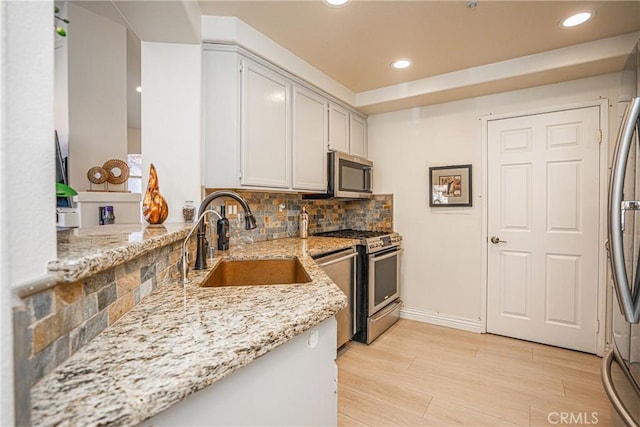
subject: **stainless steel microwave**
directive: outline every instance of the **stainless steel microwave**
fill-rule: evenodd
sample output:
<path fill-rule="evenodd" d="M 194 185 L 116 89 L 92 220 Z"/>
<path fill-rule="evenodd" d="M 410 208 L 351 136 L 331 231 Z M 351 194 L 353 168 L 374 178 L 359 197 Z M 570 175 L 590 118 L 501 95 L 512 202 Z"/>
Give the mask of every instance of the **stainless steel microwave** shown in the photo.
<path fill-rule="evenodd" d="M 327 193 L 323 194 L 307 194 L 303 195 L 303 199 L 317 199 L 340 198 L 349 199 L 370 198 L 373 192 L 372 181 L 372 174 L 373 162 L 362 158 L 338 152 L 328 152 L 328 178 Z"/>

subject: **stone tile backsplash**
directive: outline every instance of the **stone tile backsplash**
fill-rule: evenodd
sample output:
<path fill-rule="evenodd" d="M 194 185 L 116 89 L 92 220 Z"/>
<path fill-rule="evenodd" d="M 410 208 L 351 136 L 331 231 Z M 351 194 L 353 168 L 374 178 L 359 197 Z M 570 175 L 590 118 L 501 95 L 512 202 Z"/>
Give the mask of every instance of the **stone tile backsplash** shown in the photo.
<path fill-rule="evenodd" d="M 302 206 L 306 207 L 310 217 L 309 233 L 313 233 L 343 229 L 355 229 L 379 231 L 393 231 L 393 213 L 392 209 L 393 201 L 393 195 L 375 195 L 371 199 L 363 200 L 342 201 L 330 200 L 303 200 Z"/>
<path fill-rule="evenodd" d="M 231 232 L 231 245 L 242 236 L 249 236 L 255 241 L 270 240 L 287 237 L 295 237 L 299 235 L 299 217 L 302 207 L 306 207 L 309 217 L 309 234 L 346 228 L 381 231 L 393 231 L 393 195 L 375 195 L 371 199 L 347 200 L 332 199 L 326 200 L 303 200 L 301 194 L 259 192 L 255 191 L 235 191 L 247 201 L 256 219 L 258 227 L 253 230 L 244 230 L 243 224 L 236 221 L 237 215 L 228 215 Z M 210 206 L 219 211 L 222 204 L 228 205 L 233 204 L 237 205 L 238 213 L 242 213 L 242 208 L 233 199 L 216 199 Z M 207 194 L 216 190 L 208 189 Z M 212 231 L 215 235 L 215 224 Z"/>

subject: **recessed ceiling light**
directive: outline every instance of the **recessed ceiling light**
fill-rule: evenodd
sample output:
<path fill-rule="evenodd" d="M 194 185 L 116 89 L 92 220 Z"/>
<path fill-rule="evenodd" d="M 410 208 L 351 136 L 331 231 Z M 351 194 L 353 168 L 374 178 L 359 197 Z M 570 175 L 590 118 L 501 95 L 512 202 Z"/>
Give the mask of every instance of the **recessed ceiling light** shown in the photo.
<path fill-rule="evenodd" d="M 137 86 L 136 89 L 136 91 L 140 93 L 142 92 L 142 88 L 141 86 Z"/>
<path fill-rule="evenodd" d="M 577 26 L 582 24 L 590 20 L 595 14 L 595 12 L 589 11 L 586 11 L 574 14 L 561 21 L 560 27 L 565 28 L 569 28 Z"/>
<path fill-rule="evenodd" d="M 331 7 L 341 7 L 345 5 L 350 1 L 348 0 L 323 0 L 323 2 L 327 5 Z"/>
<path fill-rule="evenodd" d="M 396 69 L 404 69 L 409 67 L 412 65 L 412 61 L 408 59 L 400 59 L 391 63 L 391 66 Z"/>

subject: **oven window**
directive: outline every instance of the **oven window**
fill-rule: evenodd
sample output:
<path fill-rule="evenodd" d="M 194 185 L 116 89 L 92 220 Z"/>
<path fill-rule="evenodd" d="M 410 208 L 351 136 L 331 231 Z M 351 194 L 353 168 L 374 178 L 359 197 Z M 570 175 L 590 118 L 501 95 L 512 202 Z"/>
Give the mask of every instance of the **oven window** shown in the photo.
<path fill-rule="evenodd" d="M 374 262 L 375 273 L 375 279 L 374 302 L 376 307 L 390 298 L 397 293 L 398 263 L 398 255 Z"/>

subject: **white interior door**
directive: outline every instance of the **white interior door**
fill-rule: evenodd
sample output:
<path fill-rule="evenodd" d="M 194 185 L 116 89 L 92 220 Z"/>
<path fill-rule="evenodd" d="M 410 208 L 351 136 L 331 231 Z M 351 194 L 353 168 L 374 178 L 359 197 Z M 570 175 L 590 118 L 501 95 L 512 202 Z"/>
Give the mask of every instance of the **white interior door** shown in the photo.
<path fill-rule="evenodd" d="M 599 200 L 599 161 L 600 115 L 599 106 L 488 121 L 488 251 L 487 331 L 494 333 L 592 353 L 596 353 L 599 262 L 598 256 L 599 204 L 607 202 Z"/>

